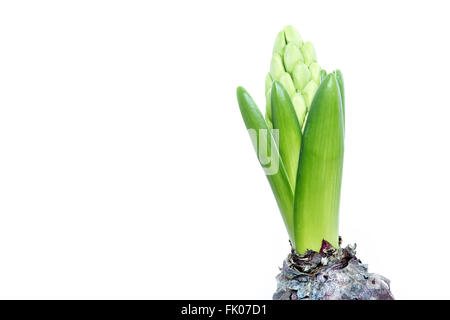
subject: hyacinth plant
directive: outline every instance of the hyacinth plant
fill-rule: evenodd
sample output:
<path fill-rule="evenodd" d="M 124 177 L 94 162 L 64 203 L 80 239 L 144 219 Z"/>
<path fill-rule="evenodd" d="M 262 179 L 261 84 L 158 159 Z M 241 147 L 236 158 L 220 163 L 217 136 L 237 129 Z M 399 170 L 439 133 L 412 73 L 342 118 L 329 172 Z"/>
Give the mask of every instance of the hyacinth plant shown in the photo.
<path fill-rule="evenodd" d="M 288 26 L 276 36 L 270 67 L 265 83 L 266 108 L 265 118 L 245 88 L 237 87 L 237 98 L 242 116 L 256 149 L 259 162 L 263 166 L 283 219 L 293 248 L 301 254 L 308 250 L 319 251 L 324 240 L 336 248 L 339 246 L 338 234 L 340 197 L 344 149 L 345 112 L 344 107 L 344 90 L 342 73 L 338 70 L 328 74 L 318 65 L 314 48 L 310 42 L 304 42 L 295 28 Z M 268 162 L 270 162 L 271 170 L 267 170 Z M 266 158 L 270 154 L 270 161 Z"/>

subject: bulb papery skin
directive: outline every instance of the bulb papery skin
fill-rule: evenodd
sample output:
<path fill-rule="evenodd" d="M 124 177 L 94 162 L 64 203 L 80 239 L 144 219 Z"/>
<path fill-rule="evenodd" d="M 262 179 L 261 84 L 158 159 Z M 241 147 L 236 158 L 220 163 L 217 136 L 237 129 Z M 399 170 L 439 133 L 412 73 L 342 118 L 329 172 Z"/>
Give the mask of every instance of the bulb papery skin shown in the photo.
<path fill-rule="evenodd" d="M 383 276 L 375 273 L 370 273 L 367 264 L 363 264 L 360 259 L 356 256 L 356 244 L 345 247 L 331 248 L 330 244 L 324 241 L 325 246 L 322 246 L 320 252 L 315 252 L 309 251 L 303 255 L 300 255 L 293 250 L 284 261 L 279 275 L 277 275 L 277 289 L 273 297 L 274 300 L 395 300 L 390 288 L 390 280 Z"/>
<path fill-rule="evenodd" d="M 267 75 L 265 83 L 266 103 L 266 120 L 269 125 L 273 122 L 270 108 L 271 94 L 270 89 L 272 86 L 273 81 L 278 81 L 284 86 L 288 93 L 295 109 L 300 126 L 303 128 L 307 114 L 309 110 L 314 96 L 321 82 L 321 69 L 317 61 L 315 50 L 311 42 L 304 42 L 296 29 L 292 26 L 286 26 L 283 30 L 279 32 L 275 40 L 272 57 L 270 65 L 270 71 Z"/>

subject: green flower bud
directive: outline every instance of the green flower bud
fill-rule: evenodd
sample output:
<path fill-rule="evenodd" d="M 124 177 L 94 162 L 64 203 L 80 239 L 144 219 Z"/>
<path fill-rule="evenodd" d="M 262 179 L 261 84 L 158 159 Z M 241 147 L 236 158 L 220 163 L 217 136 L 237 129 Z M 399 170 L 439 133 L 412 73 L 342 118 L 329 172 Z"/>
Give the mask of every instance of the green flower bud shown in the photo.
<path fill-rule="evenodd" d="M 301 94 L 299 93 L 297 93 L 293 96 L 292 101 L 293 105 L 298 119 L 300 124 L 304 123 L 305 117 L 306 117 L 307 109 L 306 104 Z"/>
<path fill-rule="evenodd" d="M 274 54 L 277 53 L 281 55 L 283 54 L 284 48 L 286 44 L 284 31 L 280 31 L 277 36 L 274 43 L 273 52 Z"/>
<path fill-rule="evenodd" d="M 298 91 L 301 91 L 311 79 L 311 73 L 308 67 L 303 63 L 298 63 L 294 69 L 292 76 L 294 83 L 295 86 Z"/>
<path fill-rule="evenodd" d="M 280 82 L 288 93 L 291 99 L 296 92 L 296 90 L 294 84 L 290 75 L 288 75 L 290 74 L 286 72 L 282 74 L 279 79 Z"/>
<path fill-rule="evenodd" d="M 311 72 L 312 79 L 319 85 L 321 81 L 321 69 L 318 63 L 317 62 L 313 62 L 310 66 L 309 68 Z"/>
<path fill-rule="evenodd" d="M 306 65 L 309 66 L 310 66 L 312 62 L 316 62 L 316 55 L 315 50 L 311 42 L 305 42 L 301 49 L 304 59 Z"/>
<path fill-rule="evenodd" d="M 304 89 L 303 94 L 306 104 L 309 111 L 309 108 L 316 92 L 318 88 L 318 87 L 317 83 L 313 80 L 311 80 L 306 86 Z"/>
<path fill-rule="evenodd" d="M 277 80 L 285 70 L 284 68 L 282 59 L 280 55 L 278 54 L 274 54 L 272 57 L 272 59 L 270 67 L 270 73 L 271 75 L 273 80 Z"/>
<path fill-rule="evenodd" d="M 303 42 L 301 37 L 297 30 L 292 26 L 286 26 L 284 29 L 285 38 L 288 44 L 289 43 L 293 43 L 300 47 L 303 45 Z"/>
<path fill-rule="evenodd" d="M 303 57 L 299 49 L 296 44 L 290 43 L 285 47 L 284 56 L 284 62 L 285 68 L 287 72 L 292 73 L 297 63 L 302 62 L 303 62 Z"/>
<path fill-rule="evenodd" d="M 273 53 L 270 66 L 270 72 L 266 77 L 265 82 L 266 104 L 266 121 L 272 123 L 271 110 L 271 88 L 274 81 L 278 80 L 287 92 L 295 109 L 298 120 L 302 128 L 316 91 L 321 82 L 323 74 L 319 65 L 316 61 L 316 55 L 313 45 L 309 42 L 304 42 L 295 28 L 291 26 L 287 26 L 282 31 L 278 33 L 274 43 Z"/>

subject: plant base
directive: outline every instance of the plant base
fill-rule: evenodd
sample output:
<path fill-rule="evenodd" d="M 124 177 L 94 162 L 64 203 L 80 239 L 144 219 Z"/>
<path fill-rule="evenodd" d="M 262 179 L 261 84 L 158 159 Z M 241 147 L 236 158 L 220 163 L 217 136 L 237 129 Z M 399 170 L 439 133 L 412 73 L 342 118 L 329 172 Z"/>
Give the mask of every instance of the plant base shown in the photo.
<path fill-rule="evenodd" d="M 372 273 L 368 273 L 368 266 L 362 263 L 356 256 L 355 245 L 337 249 L 333 248 L 329 243 L 324 240 L 320 252 L 307 251 L 304 255 L 299 255 L 293 249 L 284 262 L 280 273 L 277 277 L 277 290 L 273 296 L 273 300 L 393 300 L 394 298 L 390 290 L 390 281 L 386 278 L 380 275 Z"/>

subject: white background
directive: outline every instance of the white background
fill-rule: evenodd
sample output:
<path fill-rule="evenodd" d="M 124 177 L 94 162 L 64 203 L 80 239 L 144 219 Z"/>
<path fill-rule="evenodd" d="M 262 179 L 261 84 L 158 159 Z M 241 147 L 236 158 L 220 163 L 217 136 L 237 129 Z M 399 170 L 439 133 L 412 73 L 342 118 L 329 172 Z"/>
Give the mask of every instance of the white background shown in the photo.
<path fill-rule="evenodd" d="M 273 41 L 277 32 L 289 23 L 297 27 L 304 39 L 314 41 L 320 64 L 327 70 L 342 69 L 346 86 L 346 148 L 340 224 L 344 243 L 358 242 L 359 256 L 374 271 L 391 279 L 393 293 L 398 299 L 449 298 L 450 279 L 446 274 L 450 259 L 446 251 L 449 236 L 450 214 L 449 191 L 450 53 L 448 7 L 447 1 L 419 1 L 156 1 L 3 1 L 0 6 L 0 298 L 205 298 L 270 298 L 276 287 L 275 276 L 289 249 L 287 236 L 266 178 L 259 167 L 236 102 L 235 87 L 243 84 L 263 109 L 264 105 L 264 78 L 269 66 Z"/>

